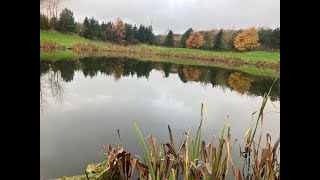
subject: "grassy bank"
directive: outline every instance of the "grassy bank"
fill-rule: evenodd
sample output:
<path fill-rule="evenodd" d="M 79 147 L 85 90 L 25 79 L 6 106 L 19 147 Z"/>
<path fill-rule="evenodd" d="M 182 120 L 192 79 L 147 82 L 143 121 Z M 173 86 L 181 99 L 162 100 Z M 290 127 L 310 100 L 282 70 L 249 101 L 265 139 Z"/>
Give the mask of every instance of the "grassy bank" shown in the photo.
<path fill-rule="evenodd" d="M 42 51 L 40 53 L 40 61 L 53 60 L 68 60 L 66 59 L 72 60 L 77 59 L 81 57 L 81 55 L 78 55 L 78 54 L 71 51 L 67 51 L 69 50 L 65 51 L 50 51 L 52 52 L 46 51 L 48 52 Z"/>
<path fill-rule="evenodd" d="M 72 47 L 75 43 L 82 44 L 87 44 L 96 46 L 107 49 L 111 47 L 113 51 L 131 51 L 139 53 L 147 53 L 148 51 L 156 56 L 164 55 L 169 56 L 184 56 L 188 55 L 190 58 L 197 59 L 203 58 L 205 59 L 209 59 L 213 57 L 226 58 L 237 58 L 242 60 L 248 63 L 255 63 L 262 62 L 275 64 L 279 64 L 280 60 L 280 52 L 267 52 L 263 51 L 245 52 L 227 52 L 209 51 L 193 49 L 181 48 L 169 48 L 156 46 L 152 46 L 143 44 L 139 45 L 132 45 L 125 47 L 120 47 L 117 45 L 100 41 L 87 39 L 77 36 L 66 34 L 62 34 L 57 32 L 40 30 L 40 41 L 48 41 L 62 45 L 67 47 Z"/>
<path fill-rule="evenodd" d="M 78 43 L 82 44 L 86 44 L 96 46 L 107 49 L 107 43 L 101 41 L 85 39 L 85 38 L 68 34 L 62 34 L 58 32 L 52 31 L 50 31 L 40 30 L 40 40 L 42 41 L 46 41 L 55 43 L 59 45 L 64 46 L 67 48 L 71 48 L 73 45 Z"/>
<path fill-rule="evenodd" d="M 209 56 L 226 57 L 230 57 L 239 58 L 247 62 L 259 62 L 261 61 L 271 63 L 279 63 L 280 61 L 280 53 L 278 52 L 255 51 L 251 52 L 232 52 L 220 51 L 222 52 L 216 51 L 210 51 L 193 49 L 183 48 L 169 48 L 156 46 L 142 45 L 138 45 L 138 48 L 139 47 L 151 50 L 158 52 L 166 53 L 179 54 L 187 54 L 200 55 Z"/>

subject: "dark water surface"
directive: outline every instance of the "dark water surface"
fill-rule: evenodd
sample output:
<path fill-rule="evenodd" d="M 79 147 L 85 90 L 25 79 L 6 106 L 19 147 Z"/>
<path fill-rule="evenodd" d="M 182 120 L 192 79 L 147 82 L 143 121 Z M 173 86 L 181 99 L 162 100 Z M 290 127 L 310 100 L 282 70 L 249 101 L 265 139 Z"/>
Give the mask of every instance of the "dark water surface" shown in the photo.
<path fill-rule="evenodd" d="M 211 140 L 213 135 L 220 136 L 227 114 L 231 119 L 231 139 L 238 139 L 232 153 L 235 164 L 241 167 L 242 163 L 239 154 L 239 143 L 243 147 L 245 133 L 249 127 L 252 117 L 252 113 L 258 110 L 262 101 L 262 95 L 268 91 L 274 79 L 254 76 L 240 72 L 214 67 L 179 65 L 169 63 L 138 61 L 137 60 L 109 58 L 99 57 L 101 58 L 85 58 L 78 60 L 40 61 L 40 78 L 41 84 L 40 88 L 41 126 L 41 149 L 40 159 L 41 169 L 40 176 L 47 179 L 73 175 L 83 174 L 88 163 L 99 162 L 103 160 L 104 156 L 100 156 L 99 152 L 102 146 L 107 144 L 118 145 L 117 129 L 120 129 L 122 141 L 125 149 L 133 154 L 142 155 L 133 123 L 133 119 L 137 122 L 145 137 L 150 134 L 157 138 L 158 142 L 165 143 L 169 141 L 167 125 L 171 126 L 175 140 L 179 143 L 183 132 L 187 131 L 190 123 L 194 134 L 199 123 L 201 102 L 205 102 L 208 110 L 208 122 L 203 124 L 203 140 Z M 274 142 L 280 131 L 280 86 L 278 80 L 271 93 L 271 100 L 266 105 L 263 128 L 263 134 L 270 133 Z"/>

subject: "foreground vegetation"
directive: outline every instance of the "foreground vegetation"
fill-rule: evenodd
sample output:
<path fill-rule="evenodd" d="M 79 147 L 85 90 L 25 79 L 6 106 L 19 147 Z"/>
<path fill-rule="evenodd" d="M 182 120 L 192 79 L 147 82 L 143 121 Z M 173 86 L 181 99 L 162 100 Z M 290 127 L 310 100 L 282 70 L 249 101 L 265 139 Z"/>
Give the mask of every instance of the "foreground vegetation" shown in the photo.
<path fill-rule="evenodd" d="M 207 117 L 207 109 L 203 102 L 201 108 L 200 122 L 195 136 L 192 136 L 190 128 L 184 135 L 181 140 L 179 145 L 175 144 L 170 126 L 168 126 L 169 137 L 170 141 L 164 144 L 158 144 L 157 139 L 151 135 L 145 138 L 135 121 L 134 124 L 143 154 L 144 160 L 135 158 L 121 146 L 113 148 L 109 145 L 103 148 L 101 152 L 106 151 L 107 156 L 105 161 L 99 164 L 91 164 L 86 168 L 85 175 L 74 177 L 62 177 L 66 180 L 95 179 L 131 179 L 139 177 L 139 179 L 150 179 L 154 180 L 167 179 L 224 179 L 232 177 L 236 180 L 249 179 L 269 179 L 276 180 L 280 179 L 280 161 L 279 157 L 280 149 L 280 136 L 272 145 L 271 140 L 271 136 L 267 133 L 265 146 L 261 145 L 262 132 L 260 135 L 258 141 L 255 141 L 256 131 L 260 122 L 262 129 L 262 123 L 265 106 L 269 98 L 270 90 L 264 96 L 260 110 L 256 112 L 258 115 L 256 120 L 252 122 L 250 127 L 245 134 L 245 147 L 240 148 L 240 153 L 246 162 L 243 168 L 235 167 L 231 154 L 232 148 L 236 142 L 232 142 L 231 138 L 230 119 L 228 115 L 225 125 L 219 138 L 213 137 L 212 142 L 206 142 L 201 139 L 202 127 L 203 122 Z M 146 144 L 147 140 L 151 142 L 149 149 Z M 119 139 L 121 143 L 121 137 L 118 129 Z"/>

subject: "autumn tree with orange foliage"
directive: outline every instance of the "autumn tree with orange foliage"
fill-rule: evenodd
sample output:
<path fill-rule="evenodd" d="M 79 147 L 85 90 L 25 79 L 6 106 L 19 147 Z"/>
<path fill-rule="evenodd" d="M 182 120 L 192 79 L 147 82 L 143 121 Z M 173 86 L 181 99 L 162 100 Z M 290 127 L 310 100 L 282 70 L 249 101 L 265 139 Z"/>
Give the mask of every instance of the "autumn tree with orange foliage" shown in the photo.
<path fill-rule="evenodd" d="M 240 33 L 235 37 L 234 45 L 237 50 L 244 52 L 244 51 L 248 51 L 252 49 L 256 48 L 260 46 L 259 42 L 258 44 L 259 37 L 258 33 L 254 27 L 247 29 Z"/>
<path fill-rule="evenodd" d="M 204 43 L 204 39 L 203 35 L 199 32 L 191 32 L 190 36 L 189 37 L 186 42 L 186 46 L 187 48 L 198 49 L 202 47 Z"/>
<path fill-rule="evenodd" d="M 115 33 L 116 39 L 118 42 L 122 42 L 120 41 L 124 40 L 125 36 L 125 25 L 121 19 L 119 18 L 118 17 L 115 23 L 112 28 Z"/>

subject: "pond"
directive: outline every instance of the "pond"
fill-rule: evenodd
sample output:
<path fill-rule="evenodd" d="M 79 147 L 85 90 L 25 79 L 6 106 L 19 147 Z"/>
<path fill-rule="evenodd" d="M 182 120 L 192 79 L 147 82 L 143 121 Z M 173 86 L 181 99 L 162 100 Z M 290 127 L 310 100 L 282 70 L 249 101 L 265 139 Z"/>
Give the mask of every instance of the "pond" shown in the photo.
<path fill-rule="evenodd" d="M 241 166 L 244 162 L 240 159 L 238 143 L 243 147 L 245 133 L 250 126 L 252 114 L 260 108 L 263 94 L 268 92 L 273 82 L 273 78 L 253 76 L 242 72 L 216 67 L 183 65 L 161 62 L 142 61 L 123 58 L 89 57 L 75 60 L 64 60 L 54 61 L 46 60 L 40 62 L 40 126 L 40 177 L 46 179 L 83 174 L 87 164 L 104 160 L 105 156 L 99 154 L 103 146 L 109 144 L 116 146 L 120 144 L 117 132 L 119 128 L 123 146 L 129 153 L 142 155 L 133 123 L 135 120 L 146 138 L 150 133 L 161 143 L 169 142 L 167 124 L 171 127 L 176 143 L 179 144 L 182 134 L 188 130 L 190 124 L 193 135 L 200 121 L 200 113 L 201 103 L 205 101 L 208 111 L 208 120 L 204 123 L 202 136 L 204 140 L 211 140 L 212 136 L 220 136 L 228 114 L 230 115 L 231 123 L 231 141 L 238 140 L 231 152 L 236 165 Z M 263 124 L 263 138 L 268 132 L 275 141 L 280 131 L 280 84 L 278 79 L 271 92 L 271 97 L 266 106 Z"/>

